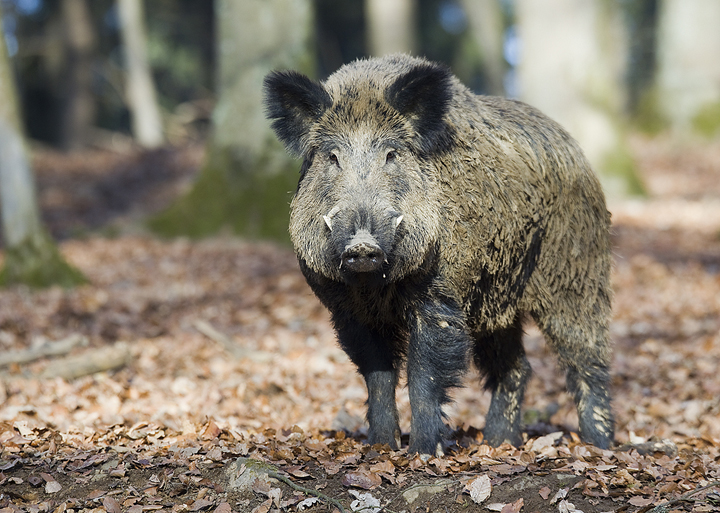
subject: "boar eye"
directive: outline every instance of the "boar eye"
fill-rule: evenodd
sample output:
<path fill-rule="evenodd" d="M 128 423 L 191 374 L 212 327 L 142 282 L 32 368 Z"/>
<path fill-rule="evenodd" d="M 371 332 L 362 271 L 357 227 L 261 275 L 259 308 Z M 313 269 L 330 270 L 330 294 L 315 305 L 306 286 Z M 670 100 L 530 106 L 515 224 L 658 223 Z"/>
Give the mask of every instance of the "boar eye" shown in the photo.
<path fill-rule="evenodd" d="M 397 153 L 393 150 L 392 150 L 388 152 L 386 156 L 386 163 L 390 163 L 394 161 L 397 157 Z"/>
<path fill-rule="evenodd" d="M 337 155 L 333 153 L 330 153 L 329 155 L 329 159 L 333 164 L 338 165 L 339 165 L 339 163 Z"/>

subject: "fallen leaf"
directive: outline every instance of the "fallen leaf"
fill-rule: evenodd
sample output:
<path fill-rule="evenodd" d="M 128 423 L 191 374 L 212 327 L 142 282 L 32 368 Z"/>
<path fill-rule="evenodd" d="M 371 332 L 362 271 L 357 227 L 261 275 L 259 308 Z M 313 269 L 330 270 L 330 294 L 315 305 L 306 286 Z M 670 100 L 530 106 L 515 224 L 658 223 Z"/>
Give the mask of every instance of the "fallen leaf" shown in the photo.
<path fill-rule="evenodd" d="M 634 506 L 642 507 L 647 506 L 651 504 L 653 504 L 654 500 L 653 498 L 646 498 L 638 496 L 635 496 L 628 500 L 628 504 L 629 503 Z"/>
<path fill-rule="evenodd" d="M 220 435 L 222 431 L 212 419 L 210 419 L 203 432 L 201 436 L 202 440 L 211 440 L 216 438 Z"/>
<path fill-rule="evenodd" d="M 484 501 L 491 495 L 492 489 L 491 481 L 488 475 L 484 474 L 472 480 L 465 485 L 464 491 L 470 494 L 471 498 L 475 503 L 480 504 Z"/>
<path fill-rule="evenodd" d="M 268 499 L 254 509 L 253 509 L 251 513 L 268 513 L 269 510 L 272 505 L 272 499 Z"/>
<path fill-rule="evenodd" d="M 506 505 L 505 503 L 491 503 L 487 505 L 486 504 L 485 509 L 492 511 L 494 511 L 501 512 Z"/>
<path fill-rule="evenodd" d="M 558 508 L 560 513 L 583 513 L 583 511 L 575 508 L 574 504 L 566 500 L 561 500 L 559 504 L 558 503 Z"/>
<path fill-rule="evenodd" d="M 45 492 L 48 493 L 54 493 L 58 492 L 62 489 L 62 485 L 57 481 L 53 480 L 54 481 L 50 481 L 46 482 L 45 488 Z"/>
<path fill-rule="evenodd" d="M 556 493 L 551 500 L 551 504 L 555 504 L 557 502 L 561 499 L 563 499 L 567 496 L 569 489 L 570 488 L 560 488 Z"/>
<path fill-rule="evenodd" d="M 551 491 L 551 490 L 549 487 L 545 486 L 539 490 L 539 493 L 541 497 L 545 500 L 547 500 Z"/>
<path fill-rule="evenodd" d="M 524 499 L 520 498 L 514 502 L 506 505 L 501 509 L 501 513 L 519 513 L 524 505 Z"/>
<path fill-rule="evenodd" d="M 107 513 L 121 513 L 122 509 L 119 501 L 113 497 L 104 497 L 102 503 Z"/>
<path fill-rule="evenodd" d="M 563 432 L 560 431 L 541 436 L 534 440 L 531 446 L 530 450 L 534 452 L 539 452 L 543 449 L 548 447 L 552 447 L 563 436 Z"/>
<path fill-rule="evenodd" d="M 366 471 L 361 471 L 349 472 L 343 476 L 342 481 L 343 486 L 360 488 L 368 490 L 374 489 L 382 483 L 381 477 L 376 474 Z"/>
<path fill-rule="evenodd" d="M 320 500 L 316 497 L 310 497 L 303 500 L 297 504 L 297 509 L 298 511 L 302 511 L 305 509 L 310 508 L 318 502 Z"/>
<path fill-rule="evenodd" d="M 380 504 L 380 500 L 374 497 L 368 492 L 361 492 L 354 490 L 349 490 L 350 494 L 357 498 L 351 503 L 350 507 L 352 511 L 361 511 L 364 513 L 378 513 L 381 509 Z"/>
<path fill-rule="evenodd" d="M 229 503 L 226 502 L 222 502 L 215 508 L 214 513 L 232 513 L 232 508 Z"/>
<path fill-rule="evenodd" d="M 215 501 L 206 499 L 197 499 L 189 506 L 189 510 L 194 512 L 202 510 L 207 508 L 215 504 Z"/>

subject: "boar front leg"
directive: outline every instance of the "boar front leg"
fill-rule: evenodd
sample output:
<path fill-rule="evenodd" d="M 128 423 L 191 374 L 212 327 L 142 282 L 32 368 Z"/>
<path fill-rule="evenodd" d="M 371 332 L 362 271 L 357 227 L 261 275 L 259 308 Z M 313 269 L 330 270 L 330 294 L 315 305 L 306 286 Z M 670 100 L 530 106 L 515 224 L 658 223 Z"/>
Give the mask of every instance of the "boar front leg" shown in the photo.
<path fill-rule="evenodd" d="M 407 375 L 412 416 L 409 453 L 432 454 L 442 454 L 443 436 L 447 430 L 443 420 L 442 405 L 449 402 L 448 388 L 460 386 L 461 377 L 467 366 L 467 359 L 470 340 L 465 330 L 462 312 L 448 301 L 435 300 L 422 305 L 415 313 L 415 318 L 410 320 L 410 336 L 407 360 Z"/>
<path fill-rule="evenodd" d="M 368 444 L 387 444 L 396 451 L 400 446 L 400 437 L 399 418 L 395 398 L 395 392 L 397 384 L 397 363 L 400 359 L 395 353 L 394 346 L 383 339 L 380 335 L 359 322 L 352 320 L 346 320 L 340 323 L 336 322 L 338 337 L 341 345 L 364 378 L 368 389 L 367 420 L 369 425 Z"/>

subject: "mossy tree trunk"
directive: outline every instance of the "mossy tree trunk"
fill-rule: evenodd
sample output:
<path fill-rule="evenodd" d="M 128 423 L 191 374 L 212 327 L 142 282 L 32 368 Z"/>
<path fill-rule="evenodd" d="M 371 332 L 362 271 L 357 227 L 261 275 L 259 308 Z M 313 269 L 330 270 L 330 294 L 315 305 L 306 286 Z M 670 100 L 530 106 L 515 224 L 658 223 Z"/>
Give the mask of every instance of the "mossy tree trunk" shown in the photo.
<path fill-rule="evenodd" d="M 0 23 L 0 201 L 5 249 L 4 265 L 0 273 L 0 285 L 23 283 L 37 288 L 57 284 L 68 287 L 85 281 L 80 272 L 67 264 L 58 251 L 56 246 L 42 226 L 35 194 L 35 187 L 22 133 L 15 86 Z"/>
<path fill-rule="evenodd" d="M 522 52 L 518 73 L 521 98 L 540 109 L 561 124 L 577 139 L 600 178 L 609 197 L 619 197 L 630 194 L 642 193 L 643 188 L 625 139 L 625 122 L 623 112 L 626 102 L 625 71 L 627 63 L 627 36 L 619 3 L 606 1 L 589 2 L 584 0 L 518 0 L 516 4 L 519 34 L 522 42 Z"/>
<path fill-rule="evenodd" d="M 168 209 L 149 221 L 150 227 L 162 235 L 172 236 L 186 235 L 200 238 L 228 227 L 241 236 L 289 241 L 287 230 L 291 195 L 297 186 L 299 163 L 290 159 L 271 131 L 269 122 L 265 118 L 262 100 L 262 86 L 265 75 L 273 69 L 294 69 L 313 75 L 314 65 L 310 44 L 313 25 L 311 0 L 220 0 L 215 4 L 217 25 L 217 49 L 219 73 L 217 79 L 218 101 L 213 114 L 213 133 L 206 152 L 206 162 L 193 188 Z"/>

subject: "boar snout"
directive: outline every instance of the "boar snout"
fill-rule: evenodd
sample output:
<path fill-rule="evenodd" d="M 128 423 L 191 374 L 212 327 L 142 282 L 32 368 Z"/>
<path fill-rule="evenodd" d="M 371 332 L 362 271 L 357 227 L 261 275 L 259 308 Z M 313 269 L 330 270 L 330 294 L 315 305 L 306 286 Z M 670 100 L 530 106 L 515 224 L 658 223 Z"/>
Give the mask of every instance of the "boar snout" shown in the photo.
<path fill-rule="evenodd" d="M 356 273 L 366 273 L 378 271 L 387 260 L 386 255 L 376 240 L 368 230 L 360 229 L 353 237 L 346 247 L 341 256 L 341 269 Z"/>

